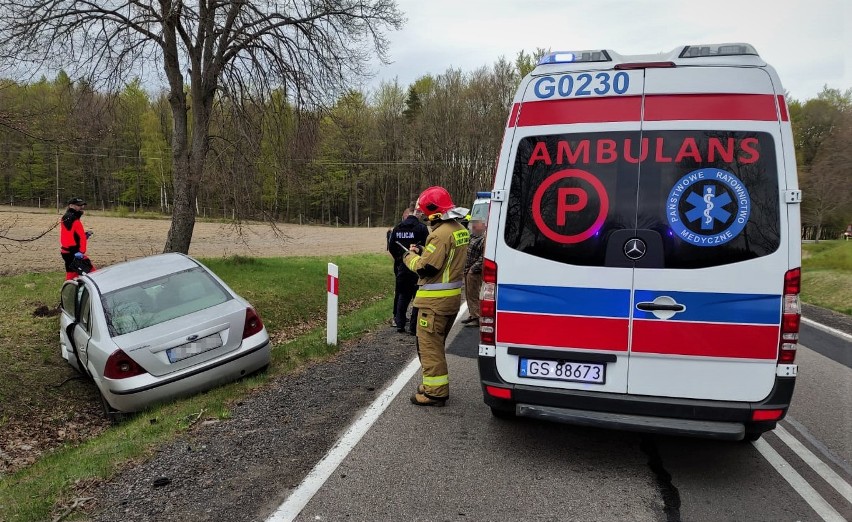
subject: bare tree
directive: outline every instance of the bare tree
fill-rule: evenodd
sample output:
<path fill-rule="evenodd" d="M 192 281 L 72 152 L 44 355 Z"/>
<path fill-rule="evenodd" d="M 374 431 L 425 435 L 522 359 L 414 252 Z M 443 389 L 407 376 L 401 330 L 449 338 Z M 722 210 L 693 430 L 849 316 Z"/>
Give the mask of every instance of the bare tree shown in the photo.
<path fill-rule="evenodd" d="M 151 74 L 150 66 L 160 67 L 168 85 L 168 98 L 173 117 L 172 151 L 174 195 L 172 221 L 164 251 L 188 252 L 195 221 L 195 203 L 210 145 L 210 118 L 216 102 L 226 98 L 236 103 L 279 87 L 300 102 L 322 106 L 364 75 L 369 60 L 373 55 L 385 62 L 386 30 L 399 28 L 404 21 L 393 0 L 201 0 L 191 3 L 178 0 L 0 0 L 0 67 L 18 76 L 24 71 L 64 67 L 72 76 L 81 77 L 95 84 L 115 87 L 129 78 Z"/>

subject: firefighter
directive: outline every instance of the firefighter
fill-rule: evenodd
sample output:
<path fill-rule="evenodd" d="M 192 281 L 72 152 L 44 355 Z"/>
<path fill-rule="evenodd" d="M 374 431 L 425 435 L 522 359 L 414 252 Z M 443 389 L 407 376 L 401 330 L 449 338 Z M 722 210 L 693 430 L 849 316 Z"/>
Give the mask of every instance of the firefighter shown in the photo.
<path fill-rule="evenodd" d="M 445 353 L 445 342 L 460 307 L 463 281 L 463 272 L 470 235 L 467 229 L 458 221 L 467 214 L 467 209 L 455 207 L 447 190 L 442 187 L 434 186 L 423 191 L 417 201 L 416 208 L 432 228 L 424 247 L 411 244 L 411 250 L 402 258 L 405 265 L 419 276 L 419 288 L 415 294 L 414 306 L 418 309 L 417 320 L 417 348 L 422 370 L 422 382 L 417 391 L 410 399 L 413 404 L 420 406 L 444 406 L 449 394 L 448 370 Z"/>
<path fill-rule="evenodd" d="M 72 279 L 83 273 L 94 272 L 94 268 L 86 255 L 87 239 L 91 236 L 91 232 L 85 231 L 80 219 L 83 214 L 86 203 L 82 198 L 75 197 L 68 201 L 68 209 L 61 219 L 60 224 L 60 250 L 66 269 L 66 280 Z"/>

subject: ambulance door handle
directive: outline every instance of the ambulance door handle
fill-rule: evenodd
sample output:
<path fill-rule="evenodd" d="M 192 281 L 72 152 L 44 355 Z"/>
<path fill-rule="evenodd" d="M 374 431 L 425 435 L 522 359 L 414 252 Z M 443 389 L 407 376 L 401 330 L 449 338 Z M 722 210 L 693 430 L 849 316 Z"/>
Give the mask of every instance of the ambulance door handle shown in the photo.
<path fill-rule="evenodd" d="M 680 304 L 662 304 L 651 302 L 642 302 L 637 304 L 637 307 L 639 310 L 651 312 L 656 311 L 664 311 L 681 312 L 685 311 L 686 307 Z"/>

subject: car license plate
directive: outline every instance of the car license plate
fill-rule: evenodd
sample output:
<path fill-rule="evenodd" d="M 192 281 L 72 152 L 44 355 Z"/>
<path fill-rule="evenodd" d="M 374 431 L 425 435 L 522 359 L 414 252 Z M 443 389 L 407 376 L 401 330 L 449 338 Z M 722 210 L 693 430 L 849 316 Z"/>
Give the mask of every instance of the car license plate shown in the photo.
<path fill-rule="evenodd" d="M 217 333 L 176 347 L 167 350 L 167 356 L 171 364 L 199 354 L 222 346 L 221 336 Z"/>
<path fill-rule="evenodd" d="M 599 384 L 605 384 L 605 364 L 523 358 L 519 358 L 519 368 L 518 373 L 519 377 L 544 379 Z"/>

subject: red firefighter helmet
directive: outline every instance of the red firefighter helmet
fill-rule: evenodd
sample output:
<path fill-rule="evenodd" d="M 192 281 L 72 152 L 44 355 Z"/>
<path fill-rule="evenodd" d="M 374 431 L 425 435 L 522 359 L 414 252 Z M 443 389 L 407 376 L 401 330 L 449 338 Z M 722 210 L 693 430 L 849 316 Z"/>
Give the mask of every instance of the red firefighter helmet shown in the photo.
<path fill-rule="evenodd" d="M 447 190 L 439 186 L 433 186 L 424 190 L 420 195 L 414 208 L 421 211 L 430 219 L 440 219 L 442 216 L 455 207 L 450 195 Z"/>

